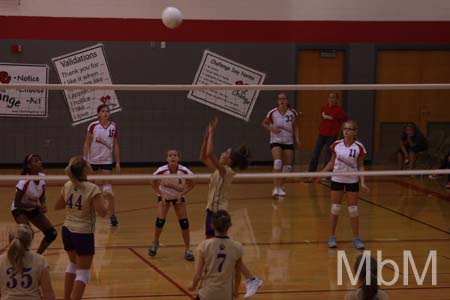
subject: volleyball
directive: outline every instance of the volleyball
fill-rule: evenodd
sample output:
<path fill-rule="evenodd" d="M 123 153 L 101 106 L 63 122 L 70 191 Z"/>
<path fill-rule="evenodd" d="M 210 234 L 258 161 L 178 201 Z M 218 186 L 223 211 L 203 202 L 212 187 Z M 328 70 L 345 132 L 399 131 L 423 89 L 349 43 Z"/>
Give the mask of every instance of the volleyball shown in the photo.
<path fill-rule="evenodd" d="M 170 29 L 174 29 L 178 27 L 182 22 L 183 19 L 182 14 L 180 10 L 174 7 L 167 7 L 163 10 L 162 15 L 162 21 L 165 26 Z"/>

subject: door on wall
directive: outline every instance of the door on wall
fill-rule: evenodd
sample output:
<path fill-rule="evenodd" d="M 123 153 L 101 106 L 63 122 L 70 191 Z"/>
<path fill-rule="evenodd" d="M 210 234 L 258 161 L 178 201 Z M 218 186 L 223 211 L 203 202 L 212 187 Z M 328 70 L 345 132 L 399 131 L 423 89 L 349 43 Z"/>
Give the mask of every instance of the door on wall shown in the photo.
<path fill-rule="evenodd" d="M 407 90 L 403 91 L 377 91 L 376 96 L 375 135 L 375 150 L 380 150 L 381 130 L 383 123 L 399 123 L 412 122 L 416 123 L 423 133 L 427 134 L 428 123 L 433 122 L 450 122 L 450 91 L 446 90 L 432 90 L 428 91 Z M 377 54 L 377 83 L 391 83 L 395 84 L 406 83 L 450 83 L 450 51 L 379 51 Z"/>
<path fill-rule="evenodd" d="M 297 55 L 297 71 L 298 75 L 297 84 L 341 84 L 344 80 L 344 51 L 328 50 L 300 50 Z M 301 142 L 301 149 L 310 152 L 313 150 L 318 133 L 318 129 L 321 119 L 321 108 L 327 101 L 328 95 L 330 91 L 299 91 L 297 94 L 296 110 L 303 112 L 303 116 L 299 118 L 299 130 Z M 338 91 L 340 105 L 342 105 L 342 93 Z"/>

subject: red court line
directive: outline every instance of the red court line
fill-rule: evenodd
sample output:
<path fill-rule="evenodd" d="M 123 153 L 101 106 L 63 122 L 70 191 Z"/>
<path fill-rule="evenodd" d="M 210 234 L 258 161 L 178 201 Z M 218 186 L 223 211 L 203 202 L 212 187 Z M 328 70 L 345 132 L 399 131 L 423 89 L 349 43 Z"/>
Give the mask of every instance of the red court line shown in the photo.
<path fill-rule="evenodd" d="M 191 294 L 179 284 L 165 273 L 164 272 L 142 256 L 132 248 L 128 248 L 129 252 L 130 251 L 138 257 L 143 262 L 147 265 L 153 269 L 159 274 L 171 283 L 182 292 L 187 296 L 193 300 L 195 300 L 195 297 Z"/>

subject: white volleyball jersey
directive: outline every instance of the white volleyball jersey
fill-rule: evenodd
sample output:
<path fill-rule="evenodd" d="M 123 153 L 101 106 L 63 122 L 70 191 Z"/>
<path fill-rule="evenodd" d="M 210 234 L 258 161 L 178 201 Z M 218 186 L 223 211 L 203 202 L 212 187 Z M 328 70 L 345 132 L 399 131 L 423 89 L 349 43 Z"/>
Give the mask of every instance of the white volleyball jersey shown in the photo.
<path fill-rule="evenodd" d="M 91 123 L 88 127 L 88 132 L 92 134 L 93 138 L 90 146 L 89 155 L 88 161 L 92 164 L 113 164 L 113 155 L 112 157 L 114 140 L 118 135 L 118 130 L 117 126 L 114 122 L 110 122 L 110 123 L 107 127 L 103 127 L 99 120 Z"/>
<path fill-rule="evenodd" d="M 39 202 L 39 198 L 44 194 L 45 188 L 45 180 L 39 180 L 37 184 L 32 180 L 21 180 L 17 183 L 16 188 L 17 190 L 21 190 L 24 194 L 20 202 L 25 203 L 31 204 L 36 204 Z M 14 199 L 11 206 L 11 210 L 16 210 Z M 22 209 L 31 211 L 34 208 L 19 208 Z M 39 176 L 46 176 L 42 173 L 38 173 Z"/>
<path fill-rule="evenodd" d="M 298 112 L 293 109 L 288 108 L 284 115 L 280 113 L 277 108 L 275 108 L 268 112 L 266 118 L 271 122 L 271 128 L 277 127 L 282 131 L 280 133 L 276 133 L 270 132 L 270 143 L 290 144 L 294 144 L 294 132 L 293 125 L 294 119 L 298 118 Z"/>
<path fill-rule="evenodd" d="M 331 146 L 331 151 L 336 154 L 336 159 L 334 165 L 333 172 L 354 172 L 358 171 L 358 159 L 362 157 L 367 153 L 362 143 L 354 141 L 352 145 L 348 147 L 344 144 L 344 140 L 342 139 L 334 142 Z M 355 183 L 359 182 L 359 176 L 332 176 L 332 181 L 343 183 Z"/>
<path fill-rule="evenodd" d="M 172 200 L 177 199 L 186 186 L 186 179 L 182 178 L 175 178 L 171 179 L 164 179 L 160 181 L 159 188 L 163 195 L 158 195 L 165 199 Z M 168 164 L 160 167 L 152 174 L 157 175 L 190 175 L 194 173 L 185 166 L 178 164 L 178 168 L 176 173 L 171 173 Z"/>

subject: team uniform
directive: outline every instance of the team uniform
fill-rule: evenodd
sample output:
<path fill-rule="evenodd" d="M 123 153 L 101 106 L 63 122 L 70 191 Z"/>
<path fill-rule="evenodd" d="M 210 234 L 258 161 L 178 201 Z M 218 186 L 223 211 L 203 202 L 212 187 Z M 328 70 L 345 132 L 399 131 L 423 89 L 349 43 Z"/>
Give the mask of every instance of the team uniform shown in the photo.
<path fill-rule="evenodd" d="M 242 248 L 241 244 L 226 237 L 215 236 L 214 238 L 202 241 L 198 247 L 198 254 L 205 259 L 205 268 L 199 290 L 199 298 L 202 300 L 233 300 L 235 268 L 237 261 L 242 258 Z"/>
<path fill-rule="evenodd" d="M 88 160 L 94 170 L 104 169 L 109 170 L 113 170 L 113 151 L 114 139 L 118 137 L 118 130 L 117 126 L 114 122 L 110 122 L 106 128 L 98 121 L 96 121 L 91 123 L 88 127 L 88 131 L 93 137 L 90 147 Z"/>
<path fill-rule="evenodd" d="M 228 201 L 231 188 L 232 181 L 235 173 L 229 165 L 224 165 L 225 170 L 226 170 L 225 174 L 221 177 L 219 170 L 215 170 L 210 179 L 208 195 L 208 200 L 206 208 L 206 215 L 205 232 L 206 236 L 214 236 L 214 231 L 211 226 L 212 217 L 213 213 L 221 209 L 228 211 Z"/>
<path fill-rule="evenodd" d="M 21 180 L 16 184 L 16 189 L 22 191 L 24 194 L 20 200 L 21 203 L 34 204 L 38 204 L 40 199 L 45 193 L 45 180 L 39 180 L 37 184 L 34 180 Z M 15 206 L 15 201 L 13 200 L 11 207 L 12 213 L 15 219 L 18 215 L 23 214 L 29 219 L 33 219 L 36 215 L 42 214 L 38 208 L 24 208 Z M 46 176 L 42 173 L 38 173 L 39 176 Z"/>
<path fill-rule="evenodd" d="M 175 204 L 180 200 L 181 202 L 185 202 L 184 196 L 180 199 L 180 193 L 184 190 L 186 184 L 186 180 L 181 178 L 174 178 L 172 179 L 162 179 L 160 182 L 159 189 L 161 192 L 161 194 L 158 194 L 158 202 L 164 200 L 167 202 Z M 191 170 L 184 166 L 179 164 L 176 173 L 171 173 L 168 164 L 160 167 L 152 174 L 155 175 L 192 175 L 194 174 Z M 172 187 L 170 186 L 176 186 L 176 189 Z"/>
<path fill-rule="evenodd" d="M 294 139 L 293 124 L 294 120 L 298 117 L 298 113 L 295 109 L 288 108 L 284 115 L 280 113 L 278 109 L 275 108 L 268 112 L 266 118 L 271 122 L 271 127 L 275 127 L 281 130 L 281 133 L 276 133 L 270 132 L 270 142 L 271 148 L 276 147 L 281 147 L 283 150 L 288 149 L 294 150 Z"/>
<path fill-rule="evenodd" d="M 40 286 L 41 272 L 48 268 L 48 264 L 45 258 L 41 255 L 31 251 L 26 251 L 24 259 L 24 267 L 22 270 L 22 274 L 17 274 L 7 257 L 7 254 L 0 255 L 0 286 L 1 300 L 41 300 Z"/>
<path fill-rule="evenodd" d="M 98 186 L 90 182 L 86 181 L 81 182 L 80 186 L 75 187 L 71 181 L 67 181 L 61 191 L 61 192 L 66 203 L 66 215 L 63 227 L 62 228 L 62 237 L 65 251 L 75 250 L 78 255 L 92 255 L 95 253 L 94 244 L 94 233 L 95 229 L 96 215 L 92 200 L 98 195 L 102 193 L 101 192 Z"/>
<path fill-rule="evenodd" d="M 336 159 L 334 163 L 333 172 L 354 172 L 358 171 L 358 159 L 362 157 L 367 153 L 365 148 L 361 142 L 354 141 L 352 145 L 348 147 L 345 144 L 343 139 L 334 142 L 331 146 L 331 151 L 336 155 Z M 331 180 L 331 189 L 336 191 L 343 190 L 350 192 L 359 192 L 359 176 L 332 176 Z"/>

